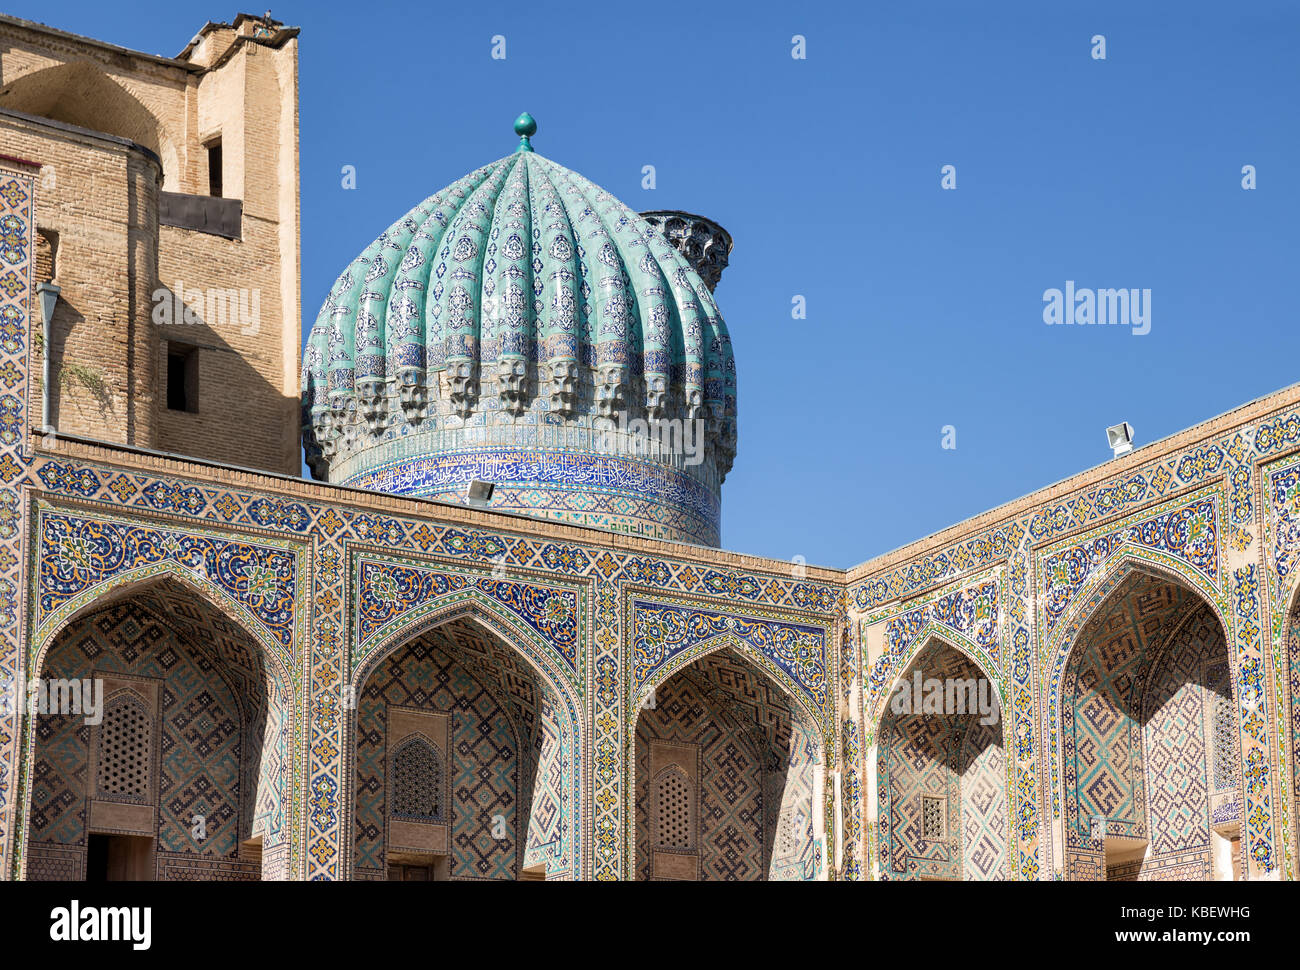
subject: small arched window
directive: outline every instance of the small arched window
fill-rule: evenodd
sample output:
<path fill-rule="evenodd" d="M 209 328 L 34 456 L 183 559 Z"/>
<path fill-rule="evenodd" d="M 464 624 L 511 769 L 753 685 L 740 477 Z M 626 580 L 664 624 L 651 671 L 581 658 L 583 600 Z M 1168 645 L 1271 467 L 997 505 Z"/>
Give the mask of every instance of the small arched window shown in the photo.
<path fill-rule="evenodd" d="M 661 849 L 694 850 L 695 816 L 695 798 L 694 787 L 685 773 L 676 765 L 671 765 L 660 772 L 654 780 L 653 795 L 656 822 L 655 841 L 656 847 Z"/>
<path fill-rule="evenodd" d="M 441 823 L 445 821 L 444 789 L 445 772 L 443 759 L 436 745 L 417 734 L 402 742 L 393 757 L 392 815 L 402 819 L 430 823 Z"/>
<path fill-rule="evenodd" d="M 117 692 L 107 700 L 98 736 L 99 744 L 96 765 L 96 788 L 99 795 L 143 801 L 149 798 L 150 765 L 152 758 L 152 716 L 148 706 L 135 691 L 124 689 Z"/>

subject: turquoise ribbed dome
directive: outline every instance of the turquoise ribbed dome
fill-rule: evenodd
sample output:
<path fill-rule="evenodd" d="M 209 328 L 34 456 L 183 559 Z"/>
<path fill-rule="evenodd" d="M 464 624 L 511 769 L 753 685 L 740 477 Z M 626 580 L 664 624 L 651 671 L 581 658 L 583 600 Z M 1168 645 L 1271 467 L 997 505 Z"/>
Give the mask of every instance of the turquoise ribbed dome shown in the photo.
<path fill-rule="evenodd" d="M 709 469 L 695 475 L 716 491 L 735 454 L 735 371 L 729 336 L 709 289 L 689 263 L 659 231 L 600 187 L 532 150 L 527 140 L 537 124 L 521 115 L 519 150 L 471 173 L 419 204 L 380 235 L 340 274 L 310 331 L 303 362 L 304 439 L 314 475 L 356 483 L 396 454 L 429 456 L 463 447 L 467 441 L 527 444 L 526 427 L 603 428 L 638 418 L 651 423 L 670 418 L 703 423 Z M 428 439 L 396 449 L 389 442 L 413 436 Z"/>

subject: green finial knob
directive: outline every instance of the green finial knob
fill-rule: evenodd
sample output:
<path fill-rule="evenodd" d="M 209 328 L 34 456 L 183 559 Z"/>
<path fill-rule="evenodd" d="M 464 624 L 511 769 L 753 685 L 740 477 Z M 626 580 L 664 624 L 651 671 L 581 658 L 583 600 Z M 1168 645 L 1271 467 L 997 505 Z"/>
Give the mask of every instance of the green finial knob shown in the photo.
<path fill-rule="evenodd" d="M 529 113 L 525 112 L 519 115 L 514 123 L 514 130 L 520 137 L 520 143 L 516 151 L 534 151 L 529 141 L 529 137 L 537 132 L 537 123 Z"/>

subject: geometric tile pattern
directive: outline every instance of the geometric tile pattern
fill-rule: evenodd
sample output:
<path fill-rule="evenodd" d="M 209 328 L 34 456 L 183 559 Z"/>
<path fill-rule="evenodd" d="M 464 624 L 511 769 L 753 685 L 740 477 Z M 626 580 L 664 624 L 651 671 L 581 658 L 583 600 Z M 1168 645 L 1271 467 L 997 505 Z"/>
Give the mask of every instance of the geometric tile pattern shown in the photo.
<path fill-rule="evenodd" d="M 1000 724 L 981 724 L 977 718 L 967 728 L 960 761 L 962 860 L 963 878 L 967 880 L 1001 880 L 1007 878 L 1007 835 L 1009 823 L 1006 800 L 1006 761 L 1002 746 Z"/>
<path fill-rule="evenodd" d="M 1166 553 L 1183 560 L 1213 580 L 1218 577 L 1218 548 L 1216 541 L 1217 505 L 1212 496 L 1072 547 L 1054 553 L 1043 561 L 1043 567 L 1047 577 L 1047 594 L 1044 606 L 1049 634 L 1067 610 L 1095 564 L 1106 559 L 1115 548 L 1125 542 Z"/>
<path fill-rule="evenodd" d="M 532 776 L 529 752 L 536 719 L 529 685 L 517 685 L 511 701 L 503 695 L 503 685 L 476 664 L 461 662 L 459 642 L 476 634 L 461 620 L 413 640 L 381 661 L 358 693 L 356 847 L 358 868 L 384 873 L 386 866 L 384 852 L 389 786 L 385 784 L 387 712 L 391 705 L 451 713 L 451 724 L 445 766 L 451 776 L 449 812 L 451 879 L 515 879 L 521 862 L 519 823 L 527 818 L 525 793 L 531 790 Z M 524 706 L 529 708 L 532 723 L 520 716 Z"/>
<path fill-rule="evenodd" d="M 1275 467 L 1293 472 L 1289 484 L 1265 480 L 1267 501 L 1260 506 L 1252 497 L 1255 468 L 1300 443 L 1300 417 L 1293 392 L 1283 392 L 1275 409 L 1226 428 L 1207 428 L 1201 438 L 1078 488 L 1059 490 L 1011 515 L 989 514 L 951 531 L 953 537 L 920 543 L 921 550 L 860 567 L 848 590 L 861 655 L 878 628 L 960 576 L 964 588 L 998 576 L 1010 579 L 998 621 L 1002 656 L 1010 655 L 1008 698 L 1017 841 L 1016 875 L 1022 878 L 1047 878 L 1062 871 L 1047 823 L 1036 816 L 1040 808 L 1060 818 L 1056 732 L 1068 712 L 1058 711 L 1061 665 L 1073 634 L 1062 635 L 1047 607 L 1060 612 L 1080 578 L 1090 587 L 1122 550 L 1127 558 L 1149 561 L 1183 576 L 1212 600 L 1230 625 L 1231 658 L 1243 689 L 1236 693 L 1246 778 L 1244 813 L 1251 877 L 1284 867 L 1276 832 L 1295 830 L 1287 811 L 1300 789 L 1283 791 L 1275 806 L 1273 770 L 1294 760 L 1290 745 L 1278 742 L 1272 705 L 1287 692 L 1281 624 L 1298 584 L 1280 576 L 1300 555 L 1299 459 L 1279 458 Z M 1271 596 L 1261 605 L 1257 570 L 1250 564 L 1262 533 Z M 1048 559 L 1070 546 L 1086 554 L 1067 563 L 1066 586 L 1045 567 Z M 1276 677 L 1265 685 L 1265 650 L 1271 646 Z M 1275 633 L 1270 646 L 1258 634 L 1270 625 Z M 1284 871 L 1295 873 L 1288 844 Z"/>
<path fill-rule="evenodd" d="M 453 590 L 474 586 L 511 610 L 549 643 L 560 647 L 562 658 L 572 672 L 577 668 L 577 611 L 576 596 L 572 591 L 544 586 L 463 577 L 363 559 L 359 561 L 360 595 L 357 611 L 358 638 L 363 648 L 374 633 L 395 619 L 433 598 Z"/>
<path fill-rule="evenodd" d="M 1086 878 L 1100 872 L 1082 860 L 1101 848 L 1093 818 L 1106 818 L 1106 833 L 1147 840 L 1150 854 L 1139 864 L 1109 868 L 1109 877 L 1154 880 L 1206 877 L 1209 872 L 1214 801 L 1220 803 L 1220 821 L 1231 817 L 1239 800 L 1235 777 L 1214 779 L 1216 748 L 1231 744 L 1231 764 L 1239 763 L 1224 631 L 1212 606 L 1176 582 L 1133 571 L 1116 588 L 1082 629 L 1063 684 L 1072 702 L 1064 706 L 1063 739 L 1067 856 L 1075 860 L 1065 871 L 1068 878 Z"/>
<path fill-rule="evenodd" d="M 1203 604 L 1180 626 L 1157 660 L 1144 706 L 1144 737 L 1151 788 L 1152 846 L 1157 866 L 1165 855 L 1181 855 L 1200 850 L 1208 856 L 1210 848 L 1209 826 L 1238 816 L 1240 797 L 1236 765 L 1240 763 L 1239 733 L 1236 729 L 1230 677 L 1226 677 L 1226 640 L 1211 607 Z M 1214 810 L 1212 795 L 1227 806 Z"/>
<path fill-rule="evenodd" d="M 763 839 L 762 752 L 755 749 L 753 740 L 727 712 L 713 709 L 705 699 L 704 687 L 695 673 L 683 670 L 656 689 L 654 707 L 642 712 L 637 729 L 637 844 L 638 872 L 643 880 L 651 877 L 650 854 L 651 843 L 649 794 L 650 740 L 686 741 L 699 745 L 701 756 L 697 817 L 699 832 L 700 878 L 707 880 L 755 880 L 764 878 Z"/>
<path fill-rule="evenodd" d="M 8 283 L 0 289 L 0 484 L 0 614 L 0 697 L 11 697 L 27 675 L 21 659 L 26 617 L 22 611 L 28 595 L 23 565 L 26 551 L 25 536 L 29 527 L 23 512 L 24 489 L 31 483 L 27 412 L 32 397 L 27 376 L 31 349 L 28 339 L 35 319 L 35 172 L 30 166 L 16 171 L 6 162 L 0 162 L 0 213 L 4 242 L 0 249 L 0 274 Z M 19 740 L 23 732 L 18 705 L 0 703 L 0 878 L 10 878 L 19 861 L 16 847 L 21 838 L 22 794 L 19 790 Z"/>
<path fill-rule="evenodd" d="M 1159 636 L 1166 635 L 1190 596 L 1180 585 L 1142 573 L 1133 573 L 1116 589 L 1081 632 L 1064 684 L 1065 729 L 1064 768 L 1071 830 L 1086 836 L 1095 817 L 1106 818 L 1109 833 L 1136 838 L 1146 838 L 1146 800 L 1142 767 L 1141 700 L 1150 646 Z"/>
<path fill-rule="evenodd" d="M 699 642 L 730 633 L 744 640 L 771 660 L 801 688 L 818 708 L 824 706 L 826 686 L 826 649 L 824 631 L 817 628 L 771 622 L 756 622 L 726 614 L 679 609 L 655 603 L 636 602 L 633 683 L 638 686 L 646 682 L 653 672 L 671 658 Z"/>
<path fill-rule="evenodd" d="M 1197 850 L 1210 851 L 1209 837 L 1211 780 L 1208 774 L 1211 736 L 1207 736 L 1209 686 L 1205 681 L 1207 648 L 1216 651 L 1210 662 L 1223 661 L 1225 641 L 1207 604 L 1181 626 L 1173 642 L 1163 649 L 1153 671 L 1143 710 L 1143 742 L 1149 785 L 1151 847 L 1155 856 Z"/>
<path fill-rule="evenodd" d="M 558 756 L 547 762 L 563 777 L 564 803 L 546 806 L 547 841 L 530 842 L 529 853 L 554 851 L 556 832 L 563 833 L 557 873 L 611 880 L 629 875 L 628 642 L 631 633 L 619 604 L 630 587 L 713 612 L 722 601 L 730 614 L 751 622 L 787 617 L 825 635 L 842 616 L 842 583 L 807 579 L 779 563 L 742 564 L 705 550 L 656 550 L 598 532 L 558 540 L 533 521 L 496 519 L 486 528 L 451 522 L 439 507 L 373 500 L 361 494 L 246 475 L 236 482 L 225 471 L 169 459 L 143 460 L 114 449 L 75 445 L 50 455 L 27 431 L 33 405 L 27 375 L 33 299 L 34 181 L 29 171 L 0 176 L 0 217 L 15 215 L 14 244 L 0 254 L 0 276 L 12 270 L 17 285 L 0 289 L 0 482 L 0 641 L 0 687 L 7 697 L 16 678 L 27 676 L 23 646 L 31 602 L 61 603 L 45 615 L 53 625 L 129 577 L 176 575 L 247 627 L 281 691 L 285 728 L 283 830 L 291 835 L 274 865 L 264 844 L 264 864 L 293 878 L 344 879 L 352 869 L 352 775 L 344 776 L 351 719 L 344 679 L 354 668 L 354 555 L 376 551 L 405 560 L 455 565 L 459 573 L 522 585 L 537 582 L 577 593 L 576 652 L 519 618 L 533 665 L 555 675 L 554 721 L 562 726 Z M 21 839 L 7 825 L 14 799 L 25 809 L 33 781 L 30 731 L 12 706 L 0 711 L 0 848 L 5 876 L 21 875 L 27 863 Z M 61 575 L 24 572 L 41 561 L 27 555 L 25 537 L 40 532 L 27 517 L 32 495 L 55 514 L 95 524 L 58 537 Z M 829 771 L 840 752 L 835 703 L 809 705 Z M 489 593 L 477 585 L 449 595 L 451 602 L 474 600 L 487 611 Z M 89 549 L 94 585 L 74 576 Z M 838 656 L 824 658 L 827 681 L 838 676 Z M 830 821 L 831 796 L 828 789 L 816 817 Z M 577 668 L 555 661 L 568 652 Z M 545 830 L 536 815 L 531 831 Z M 520 613 L 503 603 L 502 615 Z"/>
<path fill-rule="evenodd" d="M 54 678 L 82 678 L 118 673 L 160 680 L 161 752 L 150 752 L 145 771 L 151 776 L 157 764 L 158 818 L 156 834 L 158 851 L 235 861 L 240 840 L 249 836 L 252 803 L 242 790 L 246 776 L 257 777 L 241 764 L 261 747 L 249 734 L 257 728 L 247 717 L 263 707 L 257 696 L 244 693 L 249 688 L 261 692 L 261 683 L 233 676 L 221 655 L 222 635 L 211 625 L 200 626 L 200 636 L 181 634 L 166 613 L 155 612 L 157 600 L 147 593 L 83 616 L 62 633 L 46 656 L 45 675 Z M 38 717 L 36 765 L 30 821 L 32 842 L 85 846 L 90 783 L 87 777 L 92 732 L 79 717 L 50 713 Z M 197 842 L 191 832 L 194 815 L 204 816 L 207 838 Z M 100 745 L 110 744 L 111 720 L 107 699 Z M 146 779 L 133 790 L 147 792 Z M 246 641 L 238 650 L 247 651 L 252 645 Z"/>
<path fill-rule="evenodd" d="M 723 881 L 812 878 L 812 775 L 816 730 L 791 714 L 789 697 L 763 673 L 728 649 L 702 656 L 655 687 L 653 705 L 643 708 L 636 725 L 637 792 L 636 807 L 637 874 L 643 879 L 650 878 L 650 748 L 652 739 L 696 744 L 701 752 L 698 820 L 701 879 Z"/>
<path fill-rule="evenodd" d="M 907 710 L 895 713 L 892 702 L 886 708 L 878 733 L 878 770 L 880 807 L 879 853 L 882 879 L 996 880 L 1006 878 L 1009 820 L 1006 796 L 1006 761 L 1002 748 L 1002 719 L 983 725 L 978 711 L 964 714 Z M 910 691 L 918 671 L 922 679 L 987 681 L 983 671 L 960 651 L 934 638 L 919 650 L 902 680 L 901 690 Z"/>
<path fill-rule="evenodd" d="M 961 880 L 961 828 L 945 821 L 960 818 L 960 785 L 954 770 L 953 752 L 959 743 L 962 725 L 947 715 L 913 714 L 887 715 L 880 731 L 880 762 L 881 860 L 886 863 L 881 874 L 890 879 L 927 878 Z M 930 814 L 938 812 L 943 824 L 926 826 L 928 808 Z"/>

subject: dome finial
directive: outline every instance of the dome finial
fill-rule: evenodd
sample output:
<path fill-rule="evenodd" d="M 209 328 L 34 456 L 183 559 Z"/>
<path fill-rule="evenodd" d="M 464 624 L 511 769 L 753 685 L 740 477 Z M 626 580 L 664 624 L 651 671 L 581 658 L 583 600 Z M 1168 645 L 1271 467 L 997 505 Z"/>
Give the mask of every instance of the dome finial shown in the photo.
<path fill-rule="evenodd" d="M 529 141 L 529 137 L 537 132 L 537 123 L 529 113 L 525 112 L 519 115 L 514 123 L 514 130 L 520 137 L 520 143 L 517 149 L 518 152 L 530 152 L 534 150 Z"/>

